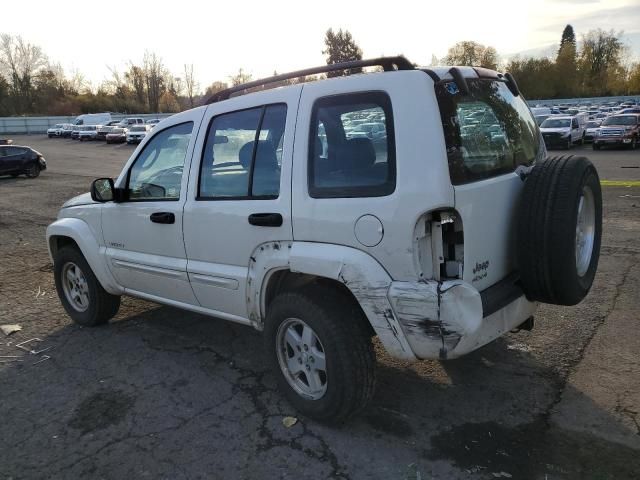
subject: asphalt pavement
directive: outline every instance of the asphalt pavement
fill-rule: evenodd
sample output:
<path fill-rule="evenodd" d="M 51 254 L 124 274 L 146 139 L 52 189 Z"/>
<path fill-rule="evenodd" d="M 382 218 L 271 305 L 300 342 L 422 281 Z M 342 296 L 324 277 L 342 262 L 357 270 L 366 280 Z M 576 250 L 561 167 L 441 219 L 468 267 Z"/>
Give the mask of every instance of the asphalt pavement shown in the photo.
<path fill-rule="evenodd" d="M 604 183 L 604 234 L 599 270 L 590 295 L 577 307 L 541 306 L 532 332 L 511 333 L 462 359 L 408 364 L 389 358 L 377 344 L 378 388 L 372 406 L 359 417 L 340 427 L 328 427 L 298 415 L 280 395 L 263 359 L 260 333 L 246 327 L 126 297 L 118 315 L 107 327 L 82 328 L 69 321 L 57 298 L 43 234 L 64 200 L 87 191 L 92 178 L 117 175 L 134 147 L 33 137 L 14 137 L 14 142 L 32 146 L 46 156 L 49 168 L 37 179 L 0 177 L 0 324 L 21 324 L 22 330 L 9 336 L 0 335 L 0 356 L 0 369 L 0 479 L 155 478 L 180 479 L 204 478 L 239 479 L 303 478 L 384 479 L 638 479 L 640 474 L 640 338 L 638 334 L 640 275 L 640 151 L 592 151 L 587 145 L 568 152 L 590 156 Z M 34 337 L 34 350 L 49 349 L 35 356 L 15 346 Z M 282 424 L 284 416 L 296 416 L 298 422 L 289 429 Z"/>

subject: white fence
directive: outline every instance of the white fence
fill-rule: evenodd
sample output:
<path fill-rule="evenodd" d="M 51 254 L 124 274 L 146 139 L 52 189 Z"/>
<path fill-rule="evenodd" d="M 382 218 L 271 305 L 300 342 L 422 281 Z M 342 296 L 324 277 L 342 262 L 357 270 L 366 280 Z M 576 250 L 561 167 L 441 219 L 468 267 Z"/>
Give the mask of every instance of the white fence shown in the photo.
<path fill-rule="evenodd" d="M 48 128 L 60 123 L 72 123 L 77 116 L 52 116 L 48 117 L 0 117 L 0 135 L 17 134 L 44 134 Z M 161 119 L 169 116 L 172 114 L 111 114 L 112 120 L 117 121 L 129 117 L 140 117 L 146 120 L 151 119 Z"/>

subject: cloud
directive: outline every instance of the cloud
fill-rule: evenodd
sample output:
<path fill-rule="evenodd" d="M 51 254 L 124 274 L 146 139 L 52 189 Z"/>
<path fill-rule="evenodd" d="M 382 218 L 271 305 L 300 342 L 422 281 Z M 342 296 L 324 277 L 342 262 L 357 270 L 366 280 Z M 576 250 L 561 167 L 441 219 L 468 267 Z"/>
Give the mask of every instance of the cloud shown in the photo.
<path fill-rule="evenodd" d="M 566 18 L 566 21 L 553 23 L 538 29 L 540 33 L 558 32 L 559 36 L 566 24 L 571 24 L 578 35 L 592 29 L 601 28 L 608 30 L 613 28 L 616 32 L 621 30 L 627 33 L 631 33 L 640 32 L 640 4 L 635 4 L 614 8 L 598 10 L 571 18 Z M 575 1 L 585 3 L 584 0 L 572 0 Z"/>
<path fill-rule="evenodd" d="M 549 0 L 549 3 L 557 3 L 576 4 L 587 4 L 600 3 L 601 0 Z"/>

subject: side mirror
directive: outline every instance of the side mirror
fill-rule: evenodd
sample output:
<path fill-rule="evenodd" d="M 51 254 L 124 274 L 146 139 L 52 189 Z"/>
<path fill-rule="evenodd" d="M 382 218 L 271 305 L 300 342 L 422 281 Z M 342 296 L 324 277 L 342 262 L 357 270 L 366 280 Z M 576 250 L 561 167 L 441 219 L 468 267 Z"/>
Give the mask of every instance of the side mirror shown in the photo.
<path fill-rule="evenodd" d="M 115 196 L 114 193 L 115 191 L 113 179 L 109 178 L 99 178 L 92 182 L 90 191 L 92 200 L 103 203 L 106 202 L 113 201 Z"/>

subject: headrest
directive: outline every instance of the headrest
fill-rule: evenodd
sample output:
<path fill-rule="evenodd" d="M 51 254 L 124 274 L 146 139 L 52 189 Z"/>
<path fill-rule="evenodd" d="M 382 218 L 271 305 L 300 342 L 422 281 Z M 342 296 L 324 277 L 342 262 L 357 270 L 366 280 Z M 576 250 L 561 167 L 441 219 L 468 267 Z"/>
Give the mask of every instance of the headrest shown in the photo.
<path fill-rule="evenodd" d="M 259 140 L 256 151 L 256 162 L 257 168 L 267 168 L 274 169 L 278 167 L 276 150 L 271 141 L 265 140 Z M 239 161 L 245 170 L 249 171 L 251 164 L 254 142 L 255 141 L 251 141 L 242 146 L 239 152 Z"/>

